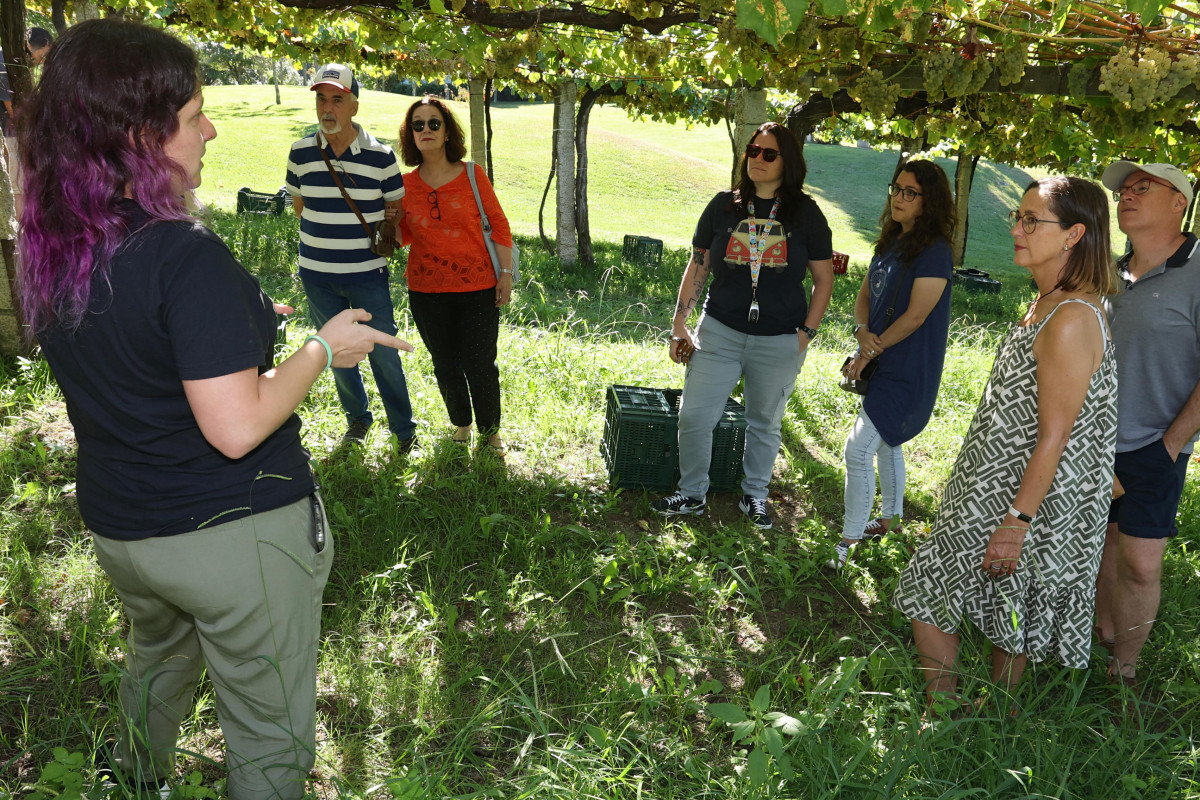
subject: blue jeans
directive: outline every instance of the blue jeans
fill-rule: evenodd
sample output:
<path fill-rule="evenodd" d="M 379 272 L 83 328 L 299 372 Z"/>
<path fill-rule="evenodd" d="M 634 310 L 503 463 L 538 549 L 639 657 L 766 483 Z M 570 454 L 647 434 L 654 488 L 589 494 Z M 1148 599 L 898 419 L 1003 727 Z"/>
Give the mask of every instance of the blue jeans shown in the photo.
<path fill-rule="evenodd" d="M 878 468 L 881 493 L 881 515 L 886 518 L 900 518 L 902 514 L 906 473 L 902 450 L 887 444 L 865 412 L 861 409 L 845 445 L 846 476 L 845 481 L 845 510 L 842 537 L 849 540 L 861 540 L 873 505 L 875 490 L 875 461 L 878 454 Z"/>
<path fill-rule="evenodd" d="M 805 356 L 800 350 L 798 335 L 793 333 L 774 336 L 755 336 L 738 332 L 707 316 L 701 320 L 696 333 L 697 348 L 688 365 L 678 418 L 680 491 L 690 497 L 703 498 L 708 490 L 713 435 L 728 398 L 740 379 L 745 376 L 744 397 L 747 427 L 743 463 L 744 479 L 741 485 L 743 493 L 764 500 L 782 439 L 781 426 L 782 418 Z"/>
<path fill-rule="evenodd" d="M 373 316 L 366 324 L 393 337 L 398 332 L 386 269 L 372 270 L 372 279 L 347 281 L 337 274 L 321 274 L 301 269 L 300 274 L 313 323 L 318 328 L 342 311 L 352 307 L 364 309 Z M 416 430 L 404 371 L 398 350 L 387 347 L 376 347 L 368 356 L 392 434 L 402 441 L 412 437 Z M 373 420 L 359 367 L 333 368 L 333 372 L 340 402 L 349 422 L 361 421 L 370 424 Z"/>

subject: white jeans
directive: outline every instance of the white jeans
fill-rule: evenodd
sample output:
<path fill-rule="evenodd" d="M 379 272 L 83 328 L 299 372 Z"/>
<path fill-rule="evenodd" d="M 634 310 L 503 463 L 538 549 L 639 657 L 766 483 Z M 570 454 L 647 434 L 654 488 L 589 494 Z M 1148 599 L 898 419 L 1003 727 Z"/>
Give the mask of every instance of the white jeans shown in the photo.
<path fill-rule="evenodd" d="M 885 442 L 865 412 L 860 410 L 854 426 L 848 437 L 845 447 L 846 476 L 845 481 L 845 510 L 842 537 L 849 540 L 861 540 L 873 505 L 875 490 L 875 457 L 878 453 L 878 469 L 882 496 L 881 516 L 895 518 L 902 516 L 905 475 L 905 466 L 901 447 L 892 447 Z"/>

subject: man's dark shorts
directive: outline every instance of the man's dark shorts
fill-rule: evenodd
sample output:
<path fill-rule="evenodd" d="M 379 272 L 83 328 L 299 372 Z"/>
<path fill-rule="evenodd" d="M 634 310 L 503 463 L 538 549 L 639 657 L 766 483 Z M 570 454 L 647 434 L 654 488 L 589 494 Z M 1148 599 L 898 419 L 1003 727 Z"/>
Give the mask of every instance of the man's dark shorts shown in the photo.
<path fill-rule="evenodd" d="M 1180 454 L 1173 463 L 1161 439 L 1133 451 L 1116 454 L 1115 472 L 1125 491 L 1124 495 L 1110 504 L 1109 523 L 1116 522 L 1121 533 L 1142 539 L 1161 539 L 1175 536 L 1178 532 L 1175 521 L 1184 485 L 1190 454 Z"/>

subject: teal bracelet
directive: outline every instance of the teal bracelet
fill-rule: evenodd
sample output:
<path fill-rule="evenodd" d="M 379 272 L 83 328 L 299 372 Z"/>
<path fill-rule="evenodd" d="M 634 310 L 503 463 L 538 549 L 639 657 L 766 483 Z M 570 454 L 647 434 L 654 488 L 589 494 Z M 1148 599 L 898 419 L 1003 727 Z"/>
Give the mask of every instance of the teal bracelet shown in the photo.
<path fill-rule="evenodd" d="M 333 352 L 331 347 L 321 336 L 313 334 L 315 335 L 309 335 L 305 340 L 304 344 L 306 344 L 310 341 L 316 341 L 322 345 L 326 352 L 327 360 L 324 369 L 332 368 Z"/>

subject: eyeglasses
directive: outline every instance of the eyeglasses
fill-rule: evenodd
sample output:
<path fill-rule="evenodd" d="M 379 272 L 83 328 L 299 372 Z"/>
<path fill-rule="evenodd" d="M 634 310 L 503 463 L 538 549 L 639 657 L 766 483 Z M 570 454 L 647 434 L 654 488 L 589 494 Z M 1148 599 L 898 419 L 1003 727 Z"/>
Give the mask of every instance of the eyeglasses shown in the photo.
<path fill-rule="evenodd" d="M 427 121 L 423 120 L 412 120 L 411 125 L 412 131 L 419 133 L 424 131 L 427 124 L 430 131 L 435 132 L 439 130 L 442 126 L 442 120 L 436 118 L 432 118 Z"/>
<path fill-rule="evenodd" d="M 917 198 L 923 196 L 923 193 L 917 191 L 909 187 L 903 187 L 895 183 L 889 183 L 887 189 L 889 196 L 894 197 L 899 195 L 907 202 L 911 202 Z"/>
<path fill-rule="evenodd" d="M 431 219 L 440 220 L 441 215 L 438 203 L 437 190 L 434 190 L 428 193 L 427 201 L 431 204 L 430 215 Z"/>
<path fill-rule="evenodd" d="M 1140 196 L 1146 193 L 1154 183 L 1165 186 L 1175 191 L 1179 191 L 1177 188 L 1170 184 L 1151 177 L 1147 177 L 1134 182 L 1133 184 L 1122 186 L 1112 192 L 1113 201 L 1119 203 L 1125 193 L 1128 192 L 1135 196 Z"/>
<path fill-rule="evenodd" d="M 1025 234 L 1033 234 L 1037 227 L 1038 223 L 1048 223 L 1059 224 L 1060 226 L 1069 224 L 1058 220 L 1052 220 L 1036 218 L 1032 213 L 1028 213 L 1022 214 L 1018 209 L 1007 213 L 1007 218 L 1010 224 L 1010 227 L 1014 227 L 1019 223 L 1022 229 Z"/>
<path fill-rule="evenodd" d="M 761 157 L 764 162 L 771 163 L 775 161 L 781 154 L 779 150 L 768 148 L 753 144 L 746 146 L 746 157 L 750 159 Z"/>

